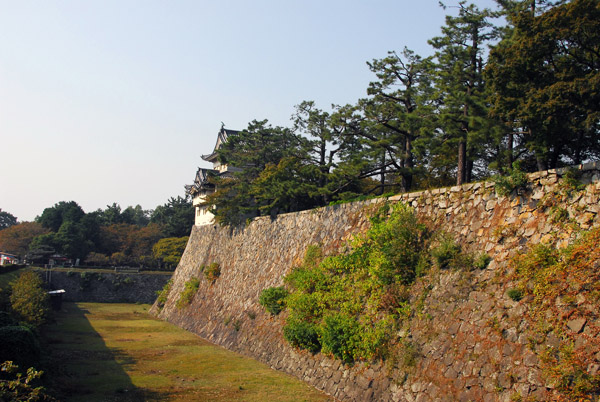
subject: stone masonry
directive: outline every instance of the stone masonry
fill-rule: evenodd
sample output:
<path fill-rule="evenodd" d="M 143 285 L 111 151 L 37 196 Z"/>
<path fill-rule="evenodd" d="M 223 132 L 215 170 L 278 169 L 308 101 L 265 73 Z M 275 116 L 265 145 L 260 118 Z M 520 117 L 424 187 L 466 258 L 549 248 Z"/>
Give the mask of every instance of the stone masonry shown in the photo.
<path fill-rule="evenodd" d="M 307 246 L 320 243 L 326 252 L 339 251 L 353 235 L 366 230 L 372 210 L 387 200 L 381 199 L 339 205 L 277 216 L 274 220 L 264 217 L 255 219 L 244 228 L 234 229 L 212 226 L 194 227 L 185 252 L 175 273 L 167 302 L 161 310 L 156 304 L 152 311 L 158 316 L 228 349 L 253 357 L 277 369 L 291 374 L 340 400 L 370 401 L 509 401 L 521 396 L 544 400 L 552 386 L 543 380 L 538 356 L 528 348 L 528 324 L 523 318 L 527 305 L 513 301 L 505 293 L 512 286 L 503 276 L 510 258 L 534 244 L 547 242 L 563 248 L 574 236 L 574 226 L 586 229 L 600 225 L 600 163 L 579 166 L 580 182 L 586 185 L 583 191 L 566 192 L 563 176 L 567 170 L 553 170 L 529 175 L 529 188 L 509 196 L 497 196 L 492 182 L 481 182 L 390 197 L 387 202 L 405 202 L 414 208 L 419 218 L 433 228 L 444 231 L 456 238 L 463 247 L 475 253 L 487 253 L 493 259 L 486 269 L 467 272 L 446 270 L 414 285 L 413 302 L 421 295 L 422 309 L 410 321 L 402 335 L 414 348 L 415 364 L 406 365 L 383 362 L 357 363 L 350 367 L 319 353 L 315 355 L 292 348 L 281 336 L 286 312 L 272 318 L 258 303 L 259 294 L 265 288 L 282 285 L 284 275 L 301 262 Z M 176 303 L 186 281 L 193 277 L 200 278 L 200 288 L 189 306 L 178 309 Z M 211 283 L 204 278 L 200 267 L 217 262 L 221 268 L 221 276 Z M 566 225 L 553 218 L 559 212 L 573 224 Z M 544 343 L 556 342 L 550 333 Z M 586 334 L 583 326 L 575 330 Z"/>
<path fill-rule="evenodd" d="M 40 272 L 41 277 L 46 281 L 51 289 L 65 289 L 63 301 L 76 302 L 129 303 L 153 303 L 156 298 L 156 292 L 162 289 L 171 276 L 171 272 L 149 274 L 143 273 L 114 273 L 87 271 L 63 271 L 53 270 L 50 274 L 45 271 Z"/>

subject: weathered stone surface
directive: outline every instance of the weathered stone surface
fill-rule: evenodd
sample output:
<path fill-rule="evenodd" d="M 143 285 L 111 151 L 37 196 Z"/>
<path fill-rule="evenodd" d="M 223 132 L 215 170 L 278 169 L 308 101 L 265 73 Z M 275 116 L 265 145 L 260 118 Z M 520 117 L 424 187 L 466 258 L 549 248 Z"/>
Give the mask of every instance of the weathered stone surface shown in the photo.
<path fill-rule="evenodd" d="M 582 317 L 579 317 L 568 321 L 567 325 L 572 332 L 578 333 L 582 332 L 583 328 L 587 322 L 586 318 Z"/>

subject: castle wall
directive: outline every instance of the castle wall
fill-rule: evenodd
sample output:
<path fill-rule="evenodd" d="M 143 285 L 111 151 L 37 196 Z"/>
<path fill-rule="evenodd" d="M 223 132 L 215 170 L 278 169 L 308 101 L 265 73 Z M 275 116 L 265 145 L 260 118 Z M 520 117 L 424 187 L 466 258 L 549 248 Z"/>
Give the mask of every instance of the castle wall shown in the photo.
<path fill-rule="evenodd" d="M 41 277 L 47 282 L 52 289 L 64 289 L 63 300 L 73 302 L 145 303 L 150 304 L 156 300 L 156 292 L 161 290 L 170 278 L 170 273 L 157 273 L 153 274 L 137 273 L 116 273 L 85 271 L 60 271 L 56 270 L 48 271 L 40 271 Z"/>
<path fill-rule="evenodd" d="M 423 304 L 423 316 L 411 317 L 409 338 L 419 352 L 415 366 L 408 369 L 390 367 L 389 362 L 359 363 L 349 367 L 325 356 L 296 350 L 286 343 L 281 334 L 286 312 L 272 318 L 258 303 L 259 294 L 264 288 L 283 285 L 283 276 L 302 260 L 306 248 L 312 244 L 321 244 L 326 253 L 340 250 L 353 235 L 367 230 L 371 212 L 385 201 L 381 199 L 345 204 L 278 216 L 275 220 L 265 217 L 255 219 L 244 228 L 234 230 L 215 226 L 197 226 L 193 228 L 186 250 L 174 275 L 171 291 L 164 307 L 153 306 L 155 314 L 208 340 L 266 363 L 276 369 L 290 373 L 341 400 L 444 401 L 485 401 L 508 400 L 515 395 L 543 398 L 551 388 L 542 379 L 539 357 L 528 348 L 528 325 L 523 318 L 528 306 L 512 301 L 505 292 L 512 285 L 500 276 L 511 257 L 529 246 L 558 237 L 557 247 L 564 247 L 576 232 L 562 224 L 554 223 L 553 215 L 558 209 L 567 211 L 572 224 L 585 229 L 600 225 L 600 164 L 588 164 L 580 168 L 585 190 L 568 195 L 560 178 L 566 172 L 553 170 L 529 175 L 530 187 L 521 195 L 497 196 L 490 181 L 389 197 L 388 202 L 405 202 L 413 207 L 421 220 L 452 235 L 466 248 L 474 252 L 487 252 L 493 259 L 486 269 L 466 274 L 460 271 L 444 271 L 432 285 Z M 187 281 L 193 277 L 201 278 L 199 290 L 188 307 L 177 308 L 176 303 Z M 220 276 L 213 284 L 205 279 L 200 269 L 211 263 L 219 263 L 221 270 Z M 541 342 L 553 342 L 549 337 Z"/>

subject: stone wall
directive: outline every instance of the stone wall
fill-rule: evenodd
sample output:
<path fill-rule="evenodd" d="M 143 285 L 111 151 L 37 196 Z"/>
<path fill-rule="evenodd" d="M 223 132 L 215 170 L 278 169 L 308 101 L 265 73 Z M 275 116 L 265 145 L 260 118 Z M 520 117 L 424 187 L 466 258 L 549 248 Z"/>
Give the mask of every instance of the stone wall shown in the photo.
<path fill-rule="evenodd" d="M 123 303 L 143 303 L 152 304 L 156 299 L 156 292 L 162 290 L 165 285 L 172 275 L 171 273 L 146 274 L 142 273 L 114 273 L 87 271 L 62 271 L 54 270 L 49 273 L 45 271 L 41 272 L 42 277 L 52 289 L 64 289 L 63 301 L 76 302 L 100 302 Z"/>
<path fill-rule="evenodd" d="M 419 281 L 414 286 L 413 299 L 421 296 L 422 312 L 413 316 L 402 335 L 414 346 L 415 362 L 409 366 L 387 362 L 359 363 L 349 367 L 321 354 L 314 355 L 291 348 L 281 336 L 286 312 L 272 318 L 258 303 L 259 292 L 268 287 L 282 285 L 284 275 L 300 262 L 307 246 L 320 243 L 326 252 L 339 250 L 353 234 L 366 231 L 372 211 L 386 200 L 375 200 L 346 204 L 279 216 L 274 220 L 258 217 L 245 228 L 234 230 L 213 226 L 194 227 L 183 257 L 173 277 L 173 284 L 167 301 L 161 310 L 156 304 L 152 309 L 158 316 L 227 348 L 253 357 L 275 368 L 292 374 L 340 400 L 445 401 L 508 401 L 517 396 L 544 399 L 552 387 L 543 380 L 538 356 L 528 348 L 528 324 L 523 318 L 527 305 L 513 301 L 505 293 L 511 285 L 501 275 L 511 257 L 532 244 L 552 241 L 559 247 L 564 247 L 574 235 L 573 227 L 589 228 L 600 224 L 600 198 L 599 165 L 589 164 L 579 168 L 581 182 L 587 185 L 585 190 L 570 192 L 561 176 L 567 171 L 555 170 L 529 175 L 530 186 L 519 194 L 496 196 L 493 183 L 485 182 L 389 197 L 390 202 L 402 201 L 412 206 L 422 221 L 455 237 L 465 247 L 474 252 L 487 252 L 493 259 L 487 268 L 479 271 L 441 271 L 427 282 Z M 187 281 L 193 277 L 201 278 L 199 290 L 187 308 L 177 308 L 176 303 Z M 202 278 L 202 266 L 218 262 L 222 274 L 213 284 Z M 568 212 L 569 226 L 559 222 L 553 216 L 559 212 L 565 217 Z M 544 342 L 555 342 L 550 335 Z"/>

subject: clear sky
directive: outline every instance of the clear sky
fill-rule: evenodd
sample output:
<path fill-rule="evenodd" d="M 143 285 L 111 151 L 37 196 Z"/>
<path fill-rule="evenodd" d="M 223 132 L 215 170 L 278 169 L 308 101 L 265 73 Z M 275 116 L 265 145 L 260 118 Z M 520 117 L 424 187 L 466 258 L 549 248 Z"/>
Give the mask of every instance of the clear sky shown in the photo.
<path fill-rule="evenodd" d="M 230 129 L 244 129 L 252 119 L 267 119 L 274 125 L 289 126 L 294 106 L 305 100 L 314 100 L 320 108 L 329 110 L 331 104 L 353 103 L 366 95 L 367 84 L 375 78 L 365 63 L 407 46 L 423 56 L 433 53 L 426 40 L 439 34 L 446 13 L 456 14 L 456 9 L 440 9 L 437 0 L 224 0 L 216 1 L 94 0 L 32 1 L 0 0 L 0 208 L 15 215 L 21 221 L 31 220 L 59 201 L 76 201 L 87 213 L 115 202 L 123 207 L 140 204 L 144 209 L 153 209 L 173 196 L 184 195 L 184 185 L 192 183 L 198 166 L 209 167 L 199 156 L 211 152 L 222 121 Z M 493 0 L 474 1 L 480 7 L 493 6 Z M 459 2 L 446 0 L 447 6 Z"/>

